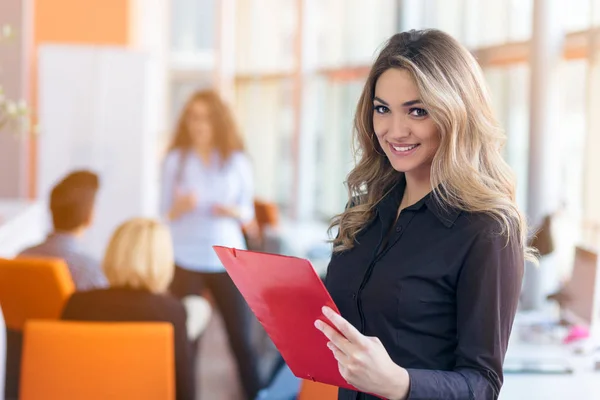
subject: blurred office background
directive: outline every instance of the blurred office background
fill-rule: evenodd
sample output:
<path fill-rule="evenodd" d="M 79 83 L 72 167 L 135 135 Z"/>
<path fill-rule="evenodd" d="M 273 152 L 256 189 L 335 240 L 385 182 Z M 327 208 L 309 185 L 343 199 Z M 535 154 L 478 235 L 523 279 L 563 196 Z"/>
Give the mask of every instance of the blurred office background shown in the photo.
<path fill-rule="evenodd" d="M 281 252 L 311 258 L 322 267 L 328 256 L 327 221 L 344 207 L 347 196 L 343 181 L 353 165 L 351 138 L 354 109 L 375 53 L 390 35 L 408 29 L 439 28 L 455 36 L 473 52 L 484 70 L 497 114 L 508 136 L 504 154 L 518 177 L 518 202 L 536 228 L 550 215 L 554 251 L 543 258 L 539 268 L 528 267 L 522 302 L 522 310 L 544 310 L 548 305 L 546 298 L 571 276 L 578 247 L 598 252 L 600 244 L 600 0 L 85 0 L 13 0 L 0 2 L 0 24 L 10 25 L 0 43 L 0 83 L 8 97 L 27 101 L 36 125 L 35 132 L 0 132 L 0 255 L 7 258 L 44 235 L 45 200 L 52 184 L 69 170 L 83 165 L 97 169 L 106 185 L 99 198 L 99 225 L 87 240 L 96 253 L 101 255 L 110 231 L 123 219 L 137 214 L 156 215 L 160 163 L 182 105 L 194 90 L 214 87 L 233 106 L 254 167 L 256 198 L 277 210 L 277 224 L 269 231 Z M 537 375 L 514 378 L 534 387 L 544 387 L 547 383 Z M 600 391 L 587 380 L 575 384 L 591 393 L 585 399 L 600 398 Z M 554 379 L 561 387 L 570 388 L 575 374 Z M 118 194 L 128 197 L 123 205 Z"/>

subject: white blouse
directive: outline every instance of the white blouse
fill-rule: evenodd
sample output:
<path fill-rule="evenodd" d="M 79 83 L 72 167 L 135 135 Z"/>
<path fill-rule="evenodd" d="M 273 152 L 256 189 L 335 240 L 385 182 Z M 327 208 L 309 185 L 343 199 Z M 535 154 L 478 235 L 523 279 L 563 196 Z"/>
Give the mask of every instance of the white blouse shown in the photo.
<path fill-rule="evenodd" d="M 167 155 L 163 166 L 160 214 L 166 215 L 171 208 L 176 187 L 182 194 L 194 193 L 197 203 L 193 210 L 169 222 L 174 246 L 176 263 L 179 267 L 200 272 L 223 272 L 224 268 L 212 248 L 213 244 L 241 249 L 245 249 L 245 242 L 242 231 L 241 225 L 252 220 L 254 215 L 252 166 L 247 156 L 241 152 L 234 153 L 223 165 L 218 151 L 213 153 L 210 163 L 206 164 L 195 153 L 189 152 L 185 157 L 180 150 L 174 150 Z M 215 205 L 234 206 L 240 211 L 241 219 L 215 216 L 212 210 Z"/>

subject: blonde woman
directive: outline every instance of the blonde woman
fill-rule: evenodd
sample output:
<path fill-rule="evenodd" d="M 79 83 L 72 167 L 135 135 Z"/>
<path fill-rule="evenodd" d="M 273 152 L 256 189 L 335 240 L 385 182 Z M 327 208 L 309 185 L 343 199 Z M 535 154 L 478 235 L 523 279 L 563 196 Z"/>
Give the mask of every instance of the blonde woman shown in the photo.
<path fill-rule="evenodd" d="M 515 202 L 515 186 L 512 173 L 500 154 L 505 137 L 493 115 L 482 73 L 476 61 L 467 50 L 447 34 L 434 30 L 404 32 L 393 36 L 382 50 L 371 70 L 357 107 L 355 126 L 360 160 L 348 176 L 349 206 L 331 222 L 339 231 L 325 282 L 342 316 L 324 307 L 325 318 L 314 323 L 329 339 L 328 345 L 338 362 L 341 375 L 361 393 L 340 389 L 339 399 L 376 399 L 370 393 L 389 399 L 496 399 L 503 381 L 502 365 L 519 297 L 525 258 L 535 259 L 526 245 L 526 223 Z"/>
<path fill-rule="evenodd" d="M 160 223 L 151 219 L 137 218 L 123 223 L 114 233 L 107 248 L 103 262 L 103 269 L 111 287 L 106 289 L 75 293 L 70 299 L 64 309 L 62 318 L 69 320 L 98 321 L 161 321 L 173 323 L 174 329 L 174 342 L 176 369 L 176 399 L 181 400 L 190 400 L 195 398 L 193 363 L 191 346 L 188 336 L 192 338 L 200 333 L 210 311 L 208 303 L 202 299 L 187 302 L 192 306 L 194 326 L 188 326 L 187 313 L 182 302 L 166 293 L 174 273 L 174 259 L 171 238 L 168 228 Z"/>

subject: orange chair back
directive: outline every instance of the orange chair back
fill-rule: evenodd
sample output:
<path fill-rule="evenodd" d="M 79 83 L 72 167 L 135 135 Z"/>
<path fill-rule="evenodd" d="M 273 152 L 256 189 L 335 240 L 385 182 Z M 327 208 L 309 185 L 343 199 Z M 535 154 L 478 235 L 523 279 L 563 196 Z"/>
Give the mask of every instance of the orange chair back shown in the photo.
<path fill-rule="evenodd" d="M 22 330 L 26 319 L 59 319 L 66 302 L 75 289 L 70 273 L 64 261 L 59 259 L 43 258 L 16 258 L 14 259 L 0 259 L 0 303 L 7 327 L 14 330 Z"/>
<path fill-rule="evenodd" d="M 173 400 L 175 396 L 175 367 L 174 360 L 173 327 L 170 323 L 147 322 L 126 323 L 118 322 L 85 322 L 35 320 L 26 322 L 24 333 L 24 343 L 20 391 L 20 400 L 50 400 L 75 399 L 98 400 Z"/>
<path fill-rule="evenodd" d="M 307 380 L 303 380 L 301 386 L 299 394 L 296 400 L 337 400 L 338 396 L 338 389 L 337 387 Z"/>
<path fill-rule="evenodd" d="M 255 213 L 255 217 L 258 224 L 261 230 L 268 225 L 273 226 L 277 226 L 279 222 L 279 213 L 277 205 L 274 203 L 265 202 L 260 200 L 254 200 Z"/>

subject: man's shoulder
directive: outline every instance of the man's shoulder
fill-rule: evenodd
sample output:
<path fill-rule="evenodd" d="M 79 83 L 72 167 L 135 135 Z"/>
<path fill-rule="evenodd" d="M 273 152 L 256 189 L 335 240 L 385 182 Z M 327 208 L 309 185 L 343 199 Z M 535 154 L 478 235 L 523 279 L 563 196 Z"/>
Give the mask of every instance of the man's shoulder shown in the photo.
<path fill-rule="evenodd" d="M 95 258 L 83 251 L 78 250 L 69 253 L 65 257 L 67 260 L 67 262 L 76 262 L 83 266 L 87 266 L 95 268 L 100 268 L 100 262 Z"/>
<path fill-rule="evenodd" d="M 45 241 L 26 248 L 21 251 L 18 255 L 19 256 L 44 256 L 46 255 L 44 250 L 46 242 Z"/>
<path fill-rule="evenodd" d="M 70 254 L 64 258 L 68 266 L 77 289 L 81 291 L 96 288 L 103 288 L 108 286 L 108 282 L 102 270 L 100 262 L 96 259 L 85 253 L 78 251 Z"/>

